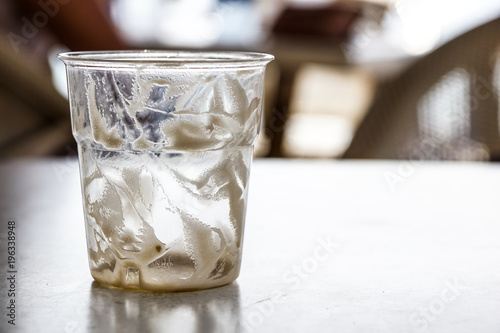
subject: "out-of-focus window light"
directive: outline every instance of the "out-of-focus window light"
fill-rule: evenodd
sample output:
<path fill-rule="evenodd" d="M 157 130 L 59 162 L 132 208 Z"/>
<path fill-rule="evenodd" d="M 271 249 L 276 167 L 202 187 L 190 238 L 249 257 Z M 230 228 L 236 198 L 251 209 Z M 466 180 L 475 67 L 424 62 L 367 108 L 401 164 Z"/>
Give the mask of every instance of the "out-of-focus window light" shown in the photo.
<path fill-rule="evenodd" d="M 481 24 L 500 16 L 500 0 L 396 0 L 388 1 L 389 9 L 386 13 L 379 30 L 367 29 L 358 29 L 355 33 L 348 55 L 351 61 L 355 63 L 367 63 L 392 59 L 398 59 L 425 54 L 463 33 Z"/>
<path fill-rule="evenodd" d="M 424 136 L 438 139 L 441 141 L 451 141 L 459 137 L 470 137 L 471 126 L 470 122 L 471 102 L 469 93 L 471 89 L 471 81 L 470 74 L 464 69 L 460 68 L 456 68 L 445 75 L 433 86 L 429 90 L 423 97 L 418 105 L 418 116 L 419 128 Z"/>
<path fill-rule="evenodd" d="M 400 1 L 396 7 L 397 17 L 401 22 L 402 30 L 402 47 L 408 54 L 415 55 L 423 54 L 433 49 L 438 42 L 441 36 L 441 18 L 442 12 L 439 8 L 442 3 L 434 0 L 420 0 L 418 1 Z"/>
<path fill-rule="evenodd" d="M 116 0 L 111 2 L 111 17 L 124 39 L 130 44 L 140 46 L 150 44 L 154 42 L 158 33 L 158 22 L 161 17 L 160 9 L 164 0 L 146 0 L 142 1 L 132 0 Z"/>
<path fill-rule="evenodd" d="M 221 16 L 215 12 L 216 0 L 178 0 L 176 1 L 164 1 L 160 10 L 163 14 L 158 26 L 157 41 L 162 44 L 175 46 L 198 47 L 207 47 L 214 44 L 220 35 L 222 31 L 224 23 Z"/>
<path fill-rule="evenodd" d="M 52 81 L 54 86 L 59 93 L 66 98 L 68 98 L 67 88 L 66 73 L 65 67 L 64 63 L 57 58 L 57 54 L 64 52 L 69 51 L 67 48 L 61 45 L 56 45 L 51 48 L 47 56 L 48 61 L 51 71 L 52 77 Z"/>
<path fill-rule="evenodd" d="M 298 114 L 291 115 L 287 122 L 287 126 L 283 146 L 284 155 L 289 157 L 312 158 L 330 158 L 340 156 L 344 151 L 352 138 L 353 130 L 352 124 L 345 118 L 329 114 Z"/>
<path fill-rule="evenodd" d="M 262 27 L 263 25 L 263 16 L 259 9 L 256 1 L 227 1 L 220 0 L 216 11 L 221 18 L 223 23 L 221 33 L 217 42 L 220 45 L 224 45 L 248 47 L 260 43 L 265 37 Z"/>
<path fill-rule="evenodd" d="M 285 156 L 292 157 L 321 157 L 326 158 L 339 157 L 344 152 L 351 140 L 355 129 L 361 120 L 374 94 L 374 82 L 370 75 L 357 69 L 339 68 L 327 65 L 309 64 L 300 68 L 294 84 L 287 123 L 283 137 L 283 151 Z"/>
<path fill-rule="evenodd" d="M 125 39 L 131 44 L 137 46 L 153 46 L 205 48 L 217 45 L 246 46 L 257 43 L 262 39 L 261 14 L 258 9 L 256 1 L 230 0 L 146 0 L 142 1 L 132 0 L 114 0 L 111 9 L 112 18 Z"/>

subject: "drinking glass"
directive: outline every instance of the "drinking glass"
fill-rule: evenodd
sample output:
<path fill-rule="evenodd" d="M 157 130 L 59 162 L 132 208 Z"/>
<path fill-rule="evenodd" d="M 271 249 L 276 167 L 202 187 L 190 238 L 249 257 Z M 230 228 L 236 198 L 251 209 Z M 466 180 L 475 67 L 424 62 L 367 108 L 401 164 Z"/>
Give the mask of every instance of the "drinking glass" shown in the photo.
<path fill-rule="evenodd" d="M 78 145 L 81 182 L 90 270 L 95 280 L 104 285 L 125 288 L 168 291 L 204 289 L 228 284 L 237 278 L 240 268 L 249 176 L 254 142 L 259 131 L 262 114 L 263 87 L 265 67 L 274 57 L 261 53 L 239 52 L 106 51 L 102 52 L 69 52 L 58 55 L 66 67 L 73 133 Z"/>

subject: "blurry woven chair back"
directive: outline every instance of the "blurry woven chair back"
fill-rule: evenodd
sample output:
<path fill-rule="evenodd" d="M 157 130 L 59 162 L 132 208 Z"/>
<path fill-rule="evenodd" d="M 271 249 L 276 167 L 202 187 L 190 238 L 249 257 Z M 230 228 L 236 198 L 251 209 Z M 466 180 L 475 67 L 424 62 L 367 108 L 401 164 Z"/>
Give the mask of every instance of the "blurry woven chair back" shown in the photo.
<path fill-rule="evenodd" d="M 499 110 L 500 80 L 500 18 L 485 24 L 460 36 L 420 59 L 395 79 L 380 86 L 370 109 L 354 135 L 352 142 L 344 154 L 344 158 L 383 159 L 456 160 L 500 160 Z"/>

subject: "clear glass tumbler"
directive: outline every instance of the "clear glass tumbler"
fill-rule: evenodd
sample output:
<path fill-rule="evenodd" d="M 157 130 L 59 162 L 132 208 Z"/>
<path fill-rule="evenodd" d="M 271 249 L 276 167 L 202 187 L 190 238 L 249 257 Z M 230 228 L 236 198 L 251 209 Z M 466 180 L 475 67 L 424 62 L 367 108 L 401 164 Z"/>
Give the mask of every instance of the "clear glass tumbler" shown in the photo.
<path fill-rule="evenodd" d="M 204 289 L 224 285 L 234 281 L 239 274 L 249 176 L 254 142 L 260 128 L 265 67 L 274 57 L 259 53 L 223 52 L 121 51 L 117 52 L 72 52 L 60 54 L 60 58 L 66 65 L 73 134 L 78 144 L 80 170 L 90 269 L 94 279 L 105 285 L 124 288 L 171 291 Z"/>

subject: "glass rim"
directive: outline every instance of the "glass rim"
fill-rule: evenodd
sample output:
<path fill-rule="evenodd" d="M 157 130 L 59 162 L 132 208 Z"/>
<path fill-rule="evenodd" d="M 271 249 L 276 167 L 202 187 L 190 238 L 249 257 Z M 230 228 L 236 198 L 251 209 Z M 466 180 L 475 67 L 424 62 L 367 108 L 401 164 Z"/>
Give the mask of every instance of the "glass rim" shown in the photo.
<path fill-rule="evenodd" d="M 121 67 L 121 66 L 130 67 L 153 66 L 158 67 L 181 68 L 218 68 L 247 67 L 264 66 L 275 58 L 267 53 L 239 51 L 205 51 L 161 50 L 125 50 L 123 51 L 87 51 L 65 52 L 58 54 L 59 59 L 68 65 L 79 65 L 92 67 L 95 66 L 100 67 L 104 66 Z"/>

